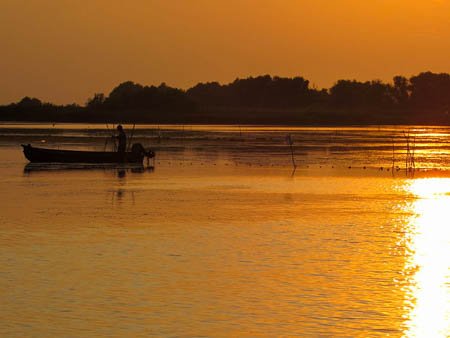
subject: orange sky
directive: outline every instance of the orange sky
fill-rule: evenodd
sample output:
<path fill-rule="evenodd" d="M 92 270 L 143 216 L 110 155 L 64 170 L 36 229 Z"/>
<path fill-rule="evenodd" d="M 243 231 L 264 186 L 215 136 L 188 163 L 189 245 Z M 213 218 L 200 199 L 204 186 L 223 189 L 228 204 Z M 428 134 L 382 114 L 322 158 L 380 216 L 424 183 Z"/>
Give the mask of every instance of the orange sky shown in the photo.
<path fill-rule="evenodd" d="M 130 80 L 143 84 L 157 84 L 164 82 L 172 86 L 187 88 L 201 81 L 229 82 L 238 77 L 267 74 L 285 76 L 302 75 L 319 87 L 328 87 L 341 77 L 361 80 L 380 79 L 387 81 L 397 74 L 409 76 L 421 71 L 450 72 L 450 0 L 174 0 L 0 0 L 0 104 L 16 101 L 26 95 L 57 103 L 83 103 L 95 92 L 109 93 L 112 88 L 123 81 Z"/>

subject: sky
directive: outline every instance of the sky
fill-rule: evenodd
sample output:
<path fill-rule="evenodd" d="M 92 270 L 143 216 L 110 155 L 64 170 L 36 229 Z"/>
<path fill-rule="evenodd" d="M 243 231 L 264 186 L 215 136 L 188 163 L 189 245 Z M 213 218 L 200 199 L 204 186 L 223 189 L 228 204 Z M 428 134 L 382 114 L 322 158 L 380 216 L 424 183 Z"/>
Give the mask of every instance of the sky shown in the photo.
<path fill-rule="evenodd" d="M 0 0 L 0 104 L 16 102 L 25 96 L 36 97 L 44 101 L 60 104 L 77 103 L 82 104 L 95 93 L 108 93 L 120 83 L 128 80 L 145 85 L 158 85 L 163 82 L 170 86 L 186 89 L 200 82 L 216 81 L 227 83 L 235 79 L 266 74 L 291 77 L 303 76 L 318 88 L 329 87 L 338 79 L 374 80 L 390 81 L 396 75 L 410 76 L 423 71 L 450 72 L 450 0 L 126 0 Z"/>

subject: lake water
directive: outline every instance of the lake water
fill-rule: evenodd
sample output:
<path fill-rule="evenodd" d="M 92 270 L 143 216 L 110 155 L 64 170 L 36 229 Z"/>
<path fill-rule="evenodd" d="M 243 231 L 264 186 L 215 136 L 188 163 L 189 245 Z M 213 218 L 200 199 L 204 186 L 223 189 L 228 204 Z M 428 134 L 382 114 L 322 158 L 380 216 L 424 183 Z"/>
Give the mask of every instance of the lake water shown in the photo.
<path fill-rule="evenodd" d="M 78 125 L 50 125 L 2 124 L 0 128 L 0 268 L 0 337 L 118 337 L 161 336 L 210 337 L 215 336 L 390 337 L 450 337 L 450 230 L 448 212 L 450 201 L 450 129 L 441 127 L 396 127 L 300 128 L 232 126 L 153 126 L 125 127 L 130 137 L 157 152 L 153 170 L 127 167 L 29 166 L 21 151 L 21 142 L 55 148 L 102 150 L 111 147 L 111 141 L 106 142 L 112 126 Z M 286 134 L 292 134 L 294 159 L 298 168 L 293 172 L 290 146 L 286 142 Z M 415 170 L 405 171 L 408 143 Z"/>

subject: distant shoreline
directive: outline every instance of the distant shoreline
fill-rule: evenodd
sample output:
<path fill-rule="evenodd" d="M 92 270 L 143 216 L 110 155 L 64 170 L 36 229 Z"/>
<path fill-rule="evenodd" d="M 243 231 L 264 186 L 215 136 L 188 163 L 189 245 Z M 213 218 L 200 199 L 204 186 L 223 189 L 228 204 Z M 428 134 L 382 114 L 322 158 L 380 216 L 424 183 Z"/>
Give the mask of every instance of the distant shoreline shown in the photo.
<path fill-rule="evenodd" d="M 36 98 L 25 97 L 18 102 L 0 106 L 0 121 L 44 122 L 55 123 L 110 123 L 177 124 L 294 125 L 328 125 L 332 126 L 363 125 L 450 125 L 450 74 L 441 73 L 424 72 L 409 78 L 396 75 L 391 83 L 384 83 L 378 80 L 362 82 L 354 80 L 339 80 L 329 89 L 310 88 L 310 81 L 301 77 L 285 78 L 267 75 L 238 79 L 225 85 L 214 82 L 200 83 L 187 90 L 170 87 L 163 83 L 158 86 L 145 86 L 129 81 L 121 83 L 106 96 L 102 93 L 96 93 L 82 106 L 76 104 L 58 105 L 43 102 Z"/>

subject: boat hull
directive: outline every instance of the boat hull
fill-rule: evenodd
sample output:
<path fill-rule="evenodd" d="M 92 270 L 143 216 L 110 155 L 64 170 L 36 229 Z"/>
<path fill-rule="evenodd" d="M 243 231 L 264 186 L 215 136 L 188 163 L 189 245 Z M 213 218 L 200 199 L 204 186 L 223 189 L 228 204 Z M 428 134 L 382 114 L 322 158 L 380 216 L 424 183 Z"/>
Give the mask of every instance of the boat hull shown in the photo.
<path fill-rule="evenodd" d="M 121 153 L 115 152 L 82 151 L 70 150 L 61 150 L 42 148 L 34 147 L 30 145 L 22 145 L 25 157 L 32 163 L 142 163 L 144 158 L 144 153 L 130 152 Z"/>

